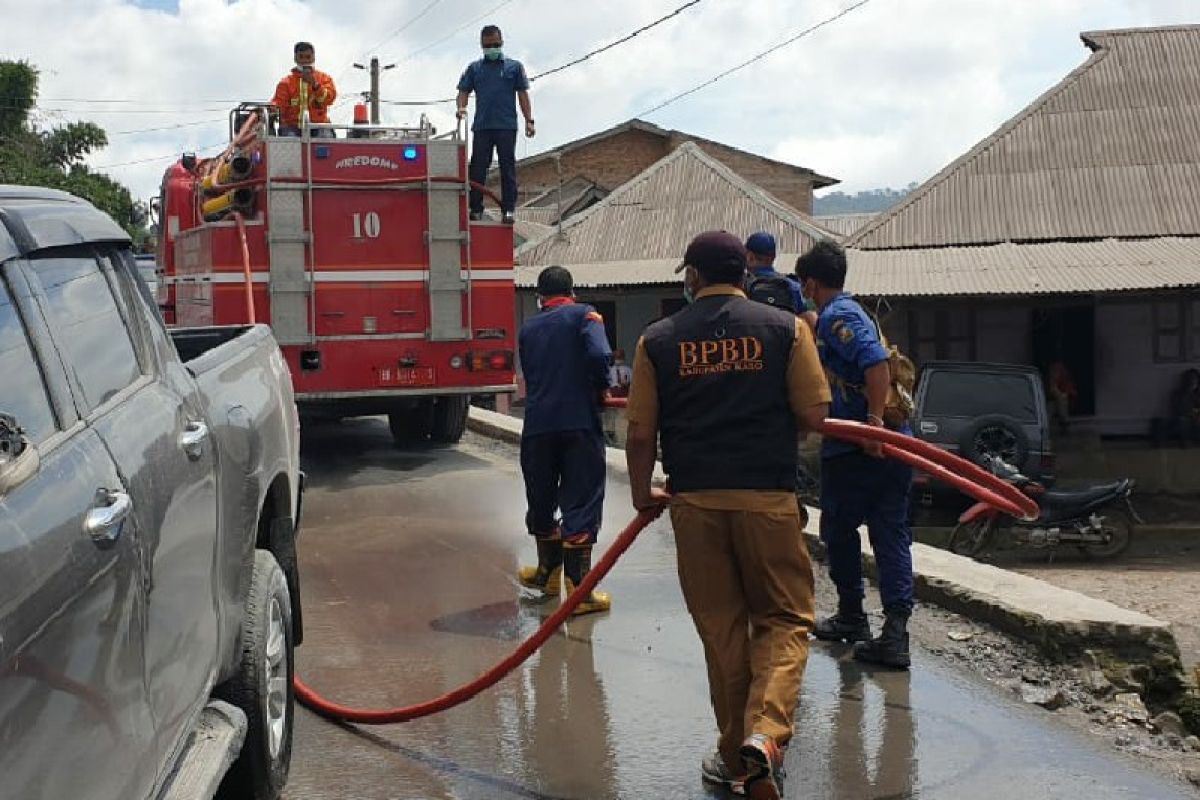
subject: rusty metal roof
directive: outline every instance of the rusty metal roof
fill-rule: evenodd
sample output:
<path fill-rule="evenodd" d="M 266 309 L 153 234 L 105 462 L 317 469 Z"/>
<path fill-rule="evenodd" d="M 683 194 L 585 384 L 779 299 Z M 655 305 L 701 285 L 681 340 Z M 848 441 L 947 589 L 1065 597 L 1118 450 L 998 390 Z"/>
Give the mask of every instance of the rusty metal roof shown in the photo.
<path fill-rule="evenodd" d="M 1089 293 L 1168 289 L 1200 286 L 1200 237 L 1165 237 L 1139 240 L 1104 240 L 1081 242 L 1009 243 L 981 246 L 895 250 L 847 250 L 849 265 L 847 289 L 861 295 L 890 297 L 1016 295 Z M 578 287 L 585 288 L 680 285 L 681 277 L 673 272 L 679 261 L 678 257 L 613 263 L 584 263 L 568 265 Z M 534 287 L 540 267 L 525 267 L 517 269 L 517 285 L 522 288 Z M 784 253 L 776 259 L 780 271 L 791 271 L 798 255 Z"/>
<path fill-rule="evenodd" d="M 762 229 L 775 235 L 781 250 L 806 250 L 816 238 L 839 238 L 799 212 L 748 181 L 705 152 L 696 143 L 687 142 L 610 194 L 604 200 L 564 221 L 559 232 L 517 249 L 520 264 L 545 266 L 608 262 L 634 262 L 665 258 L 680 259 L 689 241 L 698 233 L 712 229 L 726 229 L 741 237 Z"/>
<path fill-rule="evenodd" d="M 1081 39 L 1093 51 L 1087 61 L 1004 125 L 849 240 L 847 244 L 864 249 L 938 247 L 1006 242 L 1200 235 L 1200 25 L 1084 33 Z"/>

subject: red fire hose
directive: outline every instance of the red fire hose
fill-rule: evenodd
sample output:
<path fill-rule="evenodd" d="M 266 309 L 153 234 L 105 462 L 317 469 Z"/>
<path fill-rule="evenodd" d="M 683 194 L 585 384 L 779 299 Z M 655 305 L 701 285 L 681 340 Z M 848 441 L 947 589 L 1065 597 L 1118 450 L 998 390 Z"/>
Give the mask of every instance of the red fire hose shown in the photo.
<path fill-rule="evenodd" d="M 241 212 L 235 210 L 233 214 L 239 235 L 242 261 L 247 318 L 247 322 L 253 326 L 256 322 L 253 289 L 253 279 L 251 271 L 249 251 L 244 218 Z"/>
<path fill-rule="evenodd" d="M 639 535 L 664 509 L 660 507 L 640 512 L 619 535 L 578 586 L 536 632 L 505 659 L 472 681 L 437 698 L 413 705 L 386 709 L 361 709 L 338 704 L 319 695 L 298 677 L 294 678 L 295 697 L 300 703 L 321 716 L 334 720 L 373 725 L 401 723 L 442 712 L 467 701 L 494 685 L 538 650 L 606 575 Z M 1018 517 L 1037 516 L 1037 504 L 998 478 L 964 459 L 913 437 L 876 427 L 840 420 L 829 420 L 822 426 L 821 435 L 858 444 L 871 440 L 883 442 L 885 457 L 895 458 L 950 484 L 981 501 Z M 624 407 L 624 398 L 609 398 L 604 404 L 614 407 Z M 957 470 L 967 475 L 957 474 L 950 469 Z"/>

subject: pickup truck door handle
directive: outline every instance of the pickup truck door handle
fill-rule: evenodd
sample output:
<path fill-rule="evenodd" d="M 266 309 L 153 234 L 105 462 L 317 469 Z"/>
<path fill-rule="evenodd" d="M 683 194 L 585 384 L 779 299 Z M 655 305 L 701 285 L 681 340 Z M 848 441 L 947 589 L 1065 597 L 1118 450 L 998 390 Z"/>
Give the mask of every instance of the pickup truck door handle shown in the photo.
<path fill-rule="evenodd" d="M 86 515 L 84 523 L 85 531 L 97 546 L 103 548 L 111 547 L 121 536 L 124 522 L 133 509 L 133 501 L 129 494 L 119 491 L 101 489 L 97 491 L 95 500 L 96 504 Z"/>
<path fill-rule="evenodd" d="M 183 432 L 180 437 L 180 445 L 190 460 L 198 460 L 203 454 L 204 444 L 209 435 L 209 429 L 205 423 L 198 421 L 192 421 L 187 423 Z"/>

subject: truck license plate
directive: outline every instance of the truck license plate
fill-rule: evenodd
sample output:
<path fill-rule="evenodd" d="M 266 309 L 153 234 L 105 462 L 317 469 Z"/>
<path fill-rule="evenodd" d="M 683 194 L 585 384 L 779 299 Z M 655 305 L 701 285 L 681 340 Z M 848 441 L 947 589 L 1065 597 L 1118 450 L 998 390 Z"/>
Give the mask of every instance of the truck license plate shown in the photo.
<path fill-rule="evenodd" d="M 380 383 L 384 385 L 405 386 L 429 386 L 435 384 L 435 371 L 433 367 L 420 367 L 416 368 L 383 368 L 379 370 Z"/>

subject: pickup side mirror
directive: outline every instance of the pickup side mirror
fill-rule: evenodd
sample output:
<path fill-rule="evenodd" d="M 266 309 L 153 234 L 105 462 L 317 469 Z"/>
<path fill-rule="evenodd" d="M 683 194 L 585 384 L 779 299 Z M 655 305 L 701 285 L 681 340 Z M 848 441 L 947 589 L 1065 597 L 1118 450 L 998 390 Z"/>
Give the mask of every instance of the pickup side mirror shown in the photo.
<path fill-rule="evenodd" d="M 32 444 L 11 415 L 0 413 L 0 497 L 4 496 L 37 474 L 40 467 L 40 458 L 37 448 Z"/>

